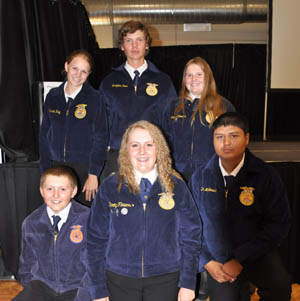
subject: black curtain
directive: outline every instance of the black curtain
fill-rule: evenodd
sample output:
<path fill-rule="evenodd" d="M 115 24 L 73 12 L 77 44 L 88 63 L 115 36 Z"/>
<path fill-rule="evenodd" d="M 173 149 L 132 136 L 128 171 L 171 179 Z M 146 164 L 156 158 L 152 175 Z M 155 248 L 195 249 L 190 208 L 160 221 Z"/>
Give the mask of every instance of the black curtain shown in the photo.
<path fill-rule="evenodd" d="M 216 45 L 169 46 L 159 47 L 152 47 L 147 58 L 153 62 L 159 69 L 170 75 L 177 91 L 179 91 L 182 79 L 183 68 L 188 60 L 196 56 L 203 57 L 210 65 L 217 83 L 219 93 L 231 101 L 239 112 L 247 116 L 249 120 L 251 133 L 258 139 L 262 138 L 263 132 L 264 110 L 266 62 L 266 45 L 252 44 L 220 44 Z M 95 56 L 96 66 L 93 82 L 94 87 L 98 87 L 102 79 L 111 71 L 111 66 L 115 67 L 121 64 L 125 59 L 119 49 L 99 49 Z"/>
<path fill-rule="evenodd" d="M 38 152 L 36 148 L 37 140 L 35 128 L 37 123 L 36 116 L 33 116 L 31 90 L 32 84 L 36 81 L 63 81 L 62 71 L 66 55 L 75 49 L 84 48 L 93 54 L 98 46 L 85 9 L 79 0 L 5 0 L 0 2 L 0 18 L 1 22 L 0 33 L 0 103 L 1 107 L 0 114 L 0 146 L 5 152 L 11 161 L 30 161 L 38 159 Z"/>

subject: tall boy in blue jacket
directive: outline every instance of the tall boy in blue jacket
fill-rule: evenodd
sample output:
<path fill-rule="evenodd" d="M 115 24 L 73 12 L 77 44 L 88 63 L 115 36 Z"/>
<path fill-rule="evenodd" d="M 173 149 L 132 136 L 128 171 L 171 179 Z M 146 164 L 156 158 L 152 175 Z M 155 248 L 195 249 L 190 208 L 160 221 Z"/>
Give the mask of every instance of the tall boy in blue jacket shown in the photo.
<path fill-rule="evenodd" d="M 44 171 L 40 180 L 40 191 L 45 203 L 29 215 L 24 221 L 22 227 L 22 248 L 21 252 L 19 274 L 21 282 L 24 288 L 17 297 L 12 300 L 30 301 L 34 300 L 43 301 L 49 300 L 56 301 L 87 301 L 91 299 L 87 285 L 87 275 L 85 261 L 86 237 L 86 226 L 89 212 L 89 208 L 80 204 L 72 199 L 77 193 L 77 183 L 76 176 L 68 166 L 55 166 Z"/>
<path fill-rule="evenodd" d="M 211 301 L 239 301 L 242 284 L 247 280 L 257 286 L 261 300 L 268 301 L 289 301 L 291 296 L 291 287 L 290 278 L 280 258 L 278 247 L 282 240 L 287 236 L 291 223 L 291 216 L 286 191 L 278 174 L 267 164 L 252 154 L 247 148 L 249 141 L 249 130 L 247 120 L 237 112 L 227 112 L 218 117 L 213 125 L 213 140 L 216 153 L 209 161 L 204 169 L 199 169 L 195 172 L 190 181 L 190 186 L 203 220 L 203 231 L 204 241 L 199 265 L 200 271 L 204 269 L 208 271 L 208 293 Z"/>

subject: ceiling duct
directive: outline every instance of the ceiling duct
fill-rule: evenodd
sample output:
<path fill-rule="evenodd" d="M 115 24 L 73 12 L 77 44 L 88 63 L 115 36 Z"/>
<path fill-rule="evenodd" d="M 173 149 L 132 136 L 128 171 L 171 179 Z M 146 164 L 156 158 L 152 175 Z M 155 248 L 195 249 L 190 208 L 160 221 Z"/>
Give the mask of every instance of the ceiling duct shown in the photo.
<path fill-rule="evenodd" d="M 138 20 L 147 24 L 174 24 L 197 23 L 228 24 L 236 24 L 248 22 L 259 23 L 263 23 L 267 22 L 268 4 L 268 0 L 175 0 L 87 0 L 83 0 L 90 17 L 91 23 L 97 25 L 110 25 L 121 24 L 131 19 Z"/>

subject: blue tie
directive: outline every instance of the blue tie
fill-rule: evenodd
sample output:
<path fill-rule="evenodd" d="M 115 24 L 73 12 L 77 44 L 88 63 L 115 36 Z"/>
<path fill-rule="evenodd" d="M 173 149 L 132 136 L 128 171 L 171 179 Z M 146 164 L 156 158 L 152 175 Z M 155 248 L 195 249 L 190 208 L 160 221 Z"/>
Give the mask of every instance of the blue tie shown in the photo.
<path fill-rule="evenodd" d="M 192 107 L 193 111 L 195 111 L 199 101 L 199 98 L 195 98 L 193 101 Z"/>
<path fill-rule="evenodd" d="M 141 193 L 140 193 L 142 200 L 142 202 L 145 203 L 147 202 L 148 196 L 152 187 L 152 185 L 150 181 L 146 178 L 142 178 L 140 182 L 140 183 L 139 187 L 140 185 Z"/>
<path fill-rule="evenodd" d="M 229 190 L 234 186 L 235 178 L 234 176 L 230 175 L 228 176 L 224 176 L 226 183 L 225 187 Z"/>
<path fill-rule="evenodd" d="M 58 215 L 54 215 L 52 216 L 53 220 L 53 226 L 52 226 L 55 233 L 58 233 L 59 232 L 58 228 L 58 224 L 61 219 L 62 218 Z"/>
<path fill-rule="evenodd" d="M 133 80 L 134 84 L 134 89 L 136 94 L 136 92 L 139 79 L 139 74 L 140 74 L 138 70 L 135 70 L 134 73 L 135 75 Z"/>

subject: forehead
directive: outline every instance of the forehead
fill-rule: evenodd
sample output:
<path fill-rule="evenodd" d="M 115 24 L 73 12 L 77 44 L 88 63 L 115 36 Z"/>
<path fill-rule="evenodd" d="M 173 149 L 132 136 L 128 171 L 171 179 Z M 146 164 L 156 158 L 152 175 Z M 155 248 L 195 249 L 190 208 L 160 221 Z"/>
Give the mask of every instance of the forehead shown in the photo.
<path fill-rule="evenodd" d="M 124 39 L 127 38 L 127 39 L 130 38 L 145 38 L 145 36 L 144 32 L 140 30 L 137 30 L 133 33 L 128 32 L 124 37 Z"/>
<path fill-rule="evenodd" d="M 77 55 L 79 56 L 75 56 L 70 62 L 70 64 L 74 65 L 76 64 L 87 65 L 85 66 L 90 67 L 90 64 L 88 60 L 85 56 L 81 55 Z"/>
<path fill-rule="evenodd" d="M 187 67 L 186 72 L 186 73 L 199 72 L 203 72 L 203 70 L 201 66 L 197 64 L 193 63 L 194 64 L 191 64 Z"/>
<path fill-rule="evenodd" d="M 68 177 L 63 175 L 59 176 L 53 175 L 47 175 L 44 181 L 44 182 L 43 186 L 48 185 L 54 185 L 58 186 L 58 185 L 62 186 L 66 186 L 71 185 L 71 183 Z"/>
<path fill-rule="evenodd" d="M 221 126 L 214 130 L 214 135 L 222 135 L 220 134 L 224 135 L 231 134 L 235 133 L 244 134 L 244 131 L 240 128 L 236 126 L 230 125 L 228 126 Z"/>
<path fill-rule="evenodd" d="M 135 128 L 130 131 L 128 139 L 129 143 L 131 141 L 151 141 L 153 140 L 148 130 L 141 128 Z"/>

